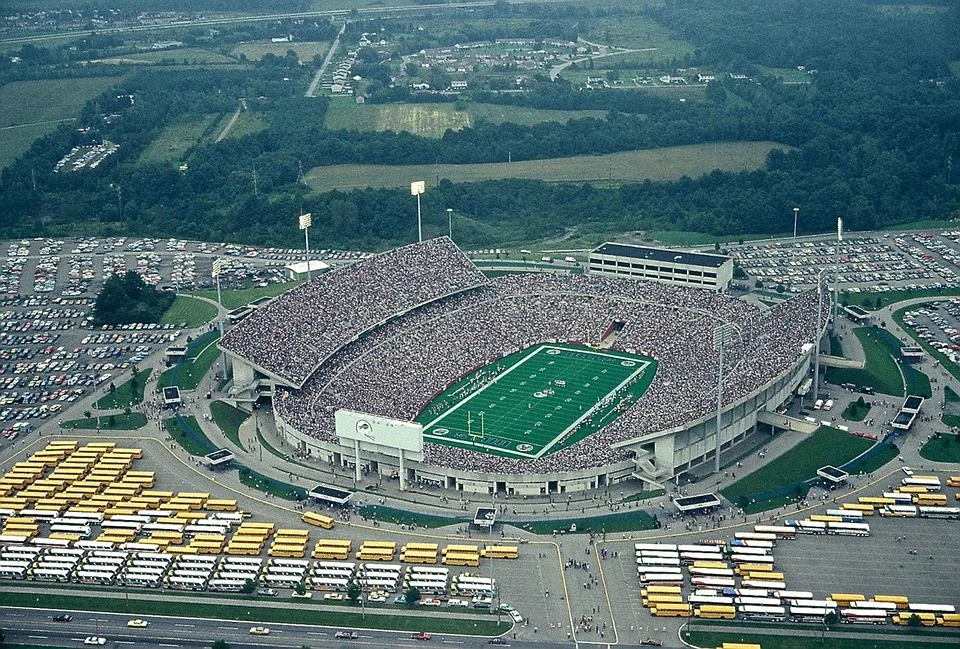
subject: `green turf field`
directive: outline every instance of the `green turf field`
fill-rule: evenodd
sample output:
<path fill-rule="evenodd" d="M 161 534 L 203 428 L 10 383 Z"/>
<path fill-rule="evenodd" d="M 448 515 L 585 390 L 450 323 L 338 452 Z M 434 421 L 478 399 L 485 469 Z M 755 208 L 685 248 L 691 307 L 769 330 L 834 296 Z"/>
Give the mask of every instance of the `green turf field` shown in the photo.
<path fill-rule="evenodd" d="M 641 397 L 650 384 L 656 371 L 656 362 L 649 358 L 625 353 L 564 344 L 541 344 L 508 356 L 469 375 L 440 394 L 416 419 L 424 426 L 424 440 L 510 457 L 535 459 L 575 443 L 612 422 L 620 412 Z"/>

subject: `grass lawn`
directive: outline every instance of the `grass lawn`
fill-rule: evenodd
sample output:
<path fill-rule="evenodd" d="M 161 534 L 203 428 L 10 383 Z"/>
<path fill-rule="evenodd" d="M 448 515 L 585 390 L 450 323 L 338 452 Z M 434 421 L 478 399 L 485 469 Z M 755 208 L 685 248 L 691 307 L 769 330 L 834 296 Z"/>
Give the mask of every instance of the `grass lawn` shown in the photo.
<path fill-rule="evenodd" d="M 128 415 L 123 413 L 112 415 L 105 415 L 98 418 L 94 417 L 73 420 L 67 421 L 62 424 L 62 428 L 90 430 L 92 429 L 109 430 L 136 430 L 146 425 L 147 419 L 143 413 L 133 412 Z"/>
<path fill-rule="evenodd" d="M 228 310 L 248 305 L 255 300 L 264 297 L 271 297 L 279 295 L 296 286 L 299 282 L 286 282 L 273 284 L 263 287 L 254 286 L 241 289 L 220 290 L 223 307 Z M 197 291 L 192 294 L 205 297 L 216 300 L 218 293 L 214 290 Z"/>
<path fill-rule="evenodd" d="M 723 490 L 723 496 L 735 503 L 750 503 L 759 495 L 781 487 L 799 483 L 815 477 L 817 469 L 826 465 L 841 466 L 868 449 L 874 442 L 827 426 L 821 426 L 818 430 L 811 434 L 788 452 L 752 473 L 747 475 Z"/>
<path fill-rule="evenodd" d="M 463 378 L 435 398 L 416 419 L 424 426 L 424 439 L 434 442 L 501 456 L 536 459 L 582 440 L 617 417 L 616 407 L 626 398 L 632 403 L 643 395 L 656 373 L 656 362 L 646 357 L 570 345 L 542 344 L 508 356 Z M 620 397 L 612 398 L 619 390 Z"/>
<path fill-rule="evenodd" d="M 161 318 L 160 325 L 171 324 L 188 328 L 196 328 L 214 320 L 217 316 L 217 310 L 215 306 L 207 302 L 186 296 L 178 295 L 174 302 Z"/>
<path fill-rule="evenodd" d="M 888 444 L 883 444 L 880 451 L 871 457 L 861 460 L 852 463 L 845 468 L 850 474 L 865 473 L 872 473 L 890 462 L 898 456 L 899 452 L 895 446 Z"/>
<path fill-rule="evenodd" d="M 960 402 L 960 396 L 953 389 L 948 386 L 944 386 L 944 393 L 946 402 L 952 403 Z"/>
<path fill-rule="evenodd" d="M 221 114 L 202 114 L 188 113 L 177 118 L 165 127 L 161 132 L 147 147 L 140 156 L 140 162 L 145 163 L 170 162 L 183 162 L 187 154 L 198 142 L 221 118 Z"/>
<path fill-rule="evenodd" d="M 707 233 L 687 231 L 657 230 L 646 231 L 644 241 L 657 242 L 667 245 L 684 246 L 696 246 L 711 245 L 717 243 L 736 243 L 771 238 L 784 237 L 788 234 L 763 234 L 727 235 L 719 236 Z"/>
<path fill-rule="evenodd" d="M 135 380 L 133 378 L 116 387 L 116 390 L 108 394 L 95 402 L 94 407 L 100 410 L 109 410 L 120 409 L 137 404 L 142 403 L 144 396 L 144 388 L 153 368 L 147 368 L 139 373 Z"/>
<path fill-rule="evenodd" d="M 960 463 L 960 436 L 953 434 L 941 434 L 939 437 L 935 436 L 926 443 L 920 450 L 920 455 L 926 459 L 939 462 Z"/>
<path fill-rule="evenodd" d="M 360 510 L 360 514 L 367 520 L 387 521 L 399 524 L 412 525 L 423 528 L 437 528 L 452 525 L 459 525 L 469 521 L 467 515 L 462 518 L 444 517 L 407 511 L 378 505 L 364 505 Z"/>
<path fill-rule="evenodd" d="M 195 390 L 203 376 L 207 373 L 220 356 L 220 350 L 216 347 L 216 343 L 219 338 L 219 330 L 214 330 L 204 334 L 193 341 L 188 346 L 185 359 L 179 364 L 165 371 L 160 377 L 159 386 L 164 387 L 175 385 L 184 390 Z"/>
<path fill-rule="evenodd" d="M 244 448 L 239 439 L 239 427 L 249 416 L 249 414 L 224 402 L 218 401 L 214 401 L 210 406 L 211 414 L 214 420 L 227 438 L 239 448 Z"/>
<path fill-rule="evenodd" d="M 163 421 L 164 429 L 190 454 L 196 456 L 204 456 L 218 449 L 202 430 L 195 417 L 191 415 L 183 418 L 184 422 L 182 426 L 176 417 L 171 417 Z"/>
<path fill-rule="evenodd" d="M 898 649 L 914 647 L 919 649 L 937 645 L 921 638 L 899 638 L 886 640 L 878 638 L 859 638 L 847 637 L 835 638 L 827 637 L 822 639 L 817 631 L 809 635 L 802 635 L 787 632 L 782 634 L 753 634 L 730 631 L 708 631 L 692 630 L 689 640 L 695 647 L 708 648 L 720 647 L 723 643 L 752 643 L 767 649 Z M 886 631 L 891 635 L 900 635 L 904 632 Z M 833 630 L 839 630 L 841 625 L 836 625 Z M 912 633 L 925 630 L 918 629 Z"/>
<path fill-rule="evenodd" d="M 369 165 L 350 164 L 315 167 L 306 174 L 306 183 L 315 191 L 341 190 L 370 187 L 399 187 L 408 185 L 411 179 L 440 177 L 455 182 L 476 182 L 485 180 L 517 178 L 564 182 L 606 181 L 611 182 L 652 180 L 657 181 L 678 180 L 681 176 L 698 177 L 718 169 L 725 171 L 747 171 L 762 168 L 770 151 L 774 149 L 786 150 L 785 146 L 771 142 L 731 142 L 671 147 L 658 149 L 553 159 L 479 164 Z"/>
<path fill-rule="evenodd" d="M 847 421 L 861 422 L 865 419 L 871 408 L 869 404 L 865 403 L 862 405 L 855 401 L 850 403 L 840 416 Z"/>
<path fill-rule="evenodd" d="M 837 385 L 848 382 L 863 385 L 873 386 L 876 392 L 900 397 L 904 395 L 904 384 L 896 362 L 882 339 L 878 331 L 869 327 L 858 327 L 853 330 L 863 347 L 866 361 L 865 367 L 861 369 L 847 368 L 828 368 L 826 375 L 828 381 Z"/>
<path fill-rule="evenodd" d="M 306 489 L 283 482 L 266 476 L 245 466 L 239 467 L 239 478 L 242 484 L 249 486 L 281 499 L 300 502 L 306 500 L 307 496 Z"/>
<path fill-rule="evenodd" d="M 0 113 L 0 168 L 6 167 L 27 150 L 35 140 L 55 130 L 59 124 L 57 120 L 74 119 L 87 102 L 122 80 L 121 76 L 68 79 L 16 81 L 0 86 L 0 105 L 3 109 Z M 63 150 L 60 155 L 68 153 Z"/>
<path fill-rule="evenodd" d="M 269 127 L 269 123 L 266 117 L 252 111 L 248 108 L 240 113 L 240 115 L 227 135 L 225 140 L 236 139 L 265 130 Z"/>
<path fill-rule="evenodd" d="M 639 492 L 625 498 L 620 502 L 629 502 L 645 500 L 655 498 L 662 496 L 666 493 L 664 489 L 656 489 L 654 490 Z"/>
<path fill-rule="evenodd" d="M 951 427 L 960 427 L 960 416 L 953 414 L 944 414 L 941 419 L 943 423 Z"/>
<path fill-rule="evenodd" d="M 126 600 L 122 597 L 86 597 L 72 593 L 63 594 L 31 595 L 31 606 L 56 610 L 81 610 L 89 612 L 128 612 L 132 615 L 161 615 L 178 618 L 210 618 L 239 621 L 243 623 L 281 623 L 396 630 L 413 632 L 452 633 L 471 635 L 493 635 L 510 628 L 509 622 L 498 628 L 496 620 L 447 618 L 438 616 L 395 614 L 366 611 L 325 610 L 299 599 L 295 605 L 284 607 L 259 607 L 255 599 L 228 604 L 213 603 L 214 598 L 195 597 L 187 601 L 166 601 L 162 599 L 134 599 Z M 15 606 L 23 604 L 23 593 L 9 591 L 0 593 L 0 606 Z"/>
<path fill-rule="evenodd" d="M 586 533 L 592 530 L 598 532 L 614 533 L 655 529 L 655 519 L 644 511 L 638 509 L 633 511 L 608 515 L 596 516 L 584 516 L 567 519 L 518 521 L 512 524 L 533 534 L 544 535 L 552 535 L 554 531 L 566 533 Z"/>

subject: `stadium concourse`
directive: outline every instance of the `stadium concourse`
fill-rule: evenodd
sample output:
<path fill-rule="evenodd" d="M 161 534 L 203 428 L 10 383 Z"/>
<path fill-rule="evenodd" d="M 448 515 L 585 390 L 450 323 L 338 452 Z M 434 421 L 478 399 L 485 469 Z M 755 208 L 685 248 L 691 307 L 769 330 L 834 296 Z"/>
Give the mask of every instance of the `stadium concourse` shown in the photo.
<path fill-rule="evenodd" d="M 412 421 L 438 394 L 471 371 L 535 344 L 553 340 L 600 347 L 651 357 L 657 361 L 657 372 L 645 395 L 592 437 L 535 459 L 504 457 L 439 443 L 424 444 L 424 461 L 409 467 L 410 479 L 428 479 L 462 491 L 486 492 L 491 488 L 519 493 L 550 493 L 595 488 L 633 477 L 656 483 L 712 457 L 718 362 L 713 339 L 716 326 L 730 322 L 735 332 L 724 353 L 724 449 L 743 438 L 755 426 L 757 410 L 776 408 L 809 372 L 812 343 L 825 326 L 829 308 L 821 308 L 818 324 L 818 290 L 808 291 L 765 311 L 715 292 L 624 279 L 581 275 L 512 275 L 487 280 L 449 239 L 445 237 L 396 249 L 321 276 L 285 294 L 237 325 L 221 342 L 234 367 L 233 397 L 240 406 L 272 393 L 278 431 L 299 451 L 344 465 L 352 456 L 351 449 L 340 445 L 334 431 L 334 412 L 341 408 Z M 371 463 L 381 475 L 397 469 L 396 459 L 378 453 Z"/>

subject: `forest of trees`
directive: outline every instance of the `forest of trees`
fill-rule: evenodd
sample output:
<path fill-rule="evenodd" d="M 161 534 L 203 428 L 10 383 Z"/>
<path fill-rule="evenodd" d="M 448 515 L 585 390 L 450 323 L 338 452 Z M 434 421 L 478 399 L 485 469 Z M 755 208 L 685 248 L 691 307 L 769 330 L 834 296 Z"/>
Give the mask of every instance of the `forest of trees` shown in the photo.
<path fill-rule="evenodd" d="M 93 321 L 96 326 L 108 325 L 113 326 L 132 323 L 158 323 L 163 314 L 172 304 L 177 297 L 171 292 L 161 292 L 145 284 L 140 275 L 134 271 L 128 271 L 122 275 L 115 275 L 107 279 L 102 290 L 98 295 L 93 311 Z"/>
<path fill-rule="evenodd" d="M 324 126 L 326 100 L 300 97 L 311 72 L 304 67 L 283 70 L 294 82 L 282 82 L 274 63 L 234 70 L 141 71 L 87 107 L 80 121 L 94 130 L 84 135 L 67 125 L 37 144 L 0 178 L 0 237 L 86 232 L 185 237 L 286 246 L 298 245 L 295 214 L 311 210 L 320 245 L 377 248 L 413 239 L 415 230 L 406 189 L 314 193 L 296 182 L 299 168 L 347 163 L 469 163 L 535 159 L 720 141 L 771 140 L 792 146 L 791 152 L 773 151 L 764 170 L 746 173 L 713 173 L 701 178 L 600 188 L 585 184 L 554 184 L 532 181 L 492 181 L 474 184 L 441 183 L 424 195 L 424 213 L 442 214 L 449 206 L 468 223 L 457 240 L 467 247 L 538 238 L 574 225 L 597 231 L 651 229 L 690 230 L 729 236 L 790 231 L 795 204 L 803 207 L 802 231 L 828 231 L 841 216 L 849 229 L 867 229 L 911 221 L 958 216 L 960 171 L 950 175 L 952 161 L 960 162 L 960 84 L 948 65 L 960 59 L 960 11 L 955 4 L 926 2 L 934 11 L 897 11 L 862 0 L 844 0 L 814 7 L 800 0 L 672 0 L 648 9 L 649 15 L 698 47 L 689 62 L 748 72 L 753 81 L 721 80 L 711 87 L 704 101 L 680 103 L 638 91 L 581 92 L 560 81 L 539 80 L 530 94 L 479 94 L 471 99 L 554 109 L 601 109 L 607 117 L 528 126 L 481 123 L 438 139 L 388 132 L 331 131 Z M 179 114 L 232 112 L 239 97 L 247 97 L 252 110 L 269 115 L 270 127 L 256 134 L 195 148 L 186 174 L 169 164 L 144 164 L 139 153 Z M 122 145 L 95 173 L 53 175 L 53 164 L 72 145 L 102 137 Z M 767 68 L 815 68 L 808 84 L 783 84 Z M 126 203 L 118 210 L 114 186 L 122 186 Z M 121 117 L 106 124 L 101 116 L 112 111 Z M 132 107 L 116 96 L 134 94 Z"/>

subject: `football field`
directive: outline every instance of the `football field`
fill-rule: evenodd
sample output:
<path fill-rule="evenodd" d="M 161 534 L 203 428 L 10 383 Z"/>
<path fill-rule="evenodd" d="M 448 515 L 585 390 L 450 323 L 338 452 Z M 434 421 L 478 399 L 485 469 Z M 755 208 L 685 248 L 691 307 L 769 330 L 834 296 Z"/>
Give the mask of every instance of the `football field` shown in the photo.
<path fill-rule="evenodd" d="M 425 441 L 461 447 L 497 455 L 528 459 L 538 458 L 581 440 L 608 424 L 644 394 L 656 371 L 656 362 L 651 358 L 615 351 L 561 344 L 540 344 L 506 357 L 467 376 L 443 392 L 421 412 L 416 420 L 422 424 Z"/>

